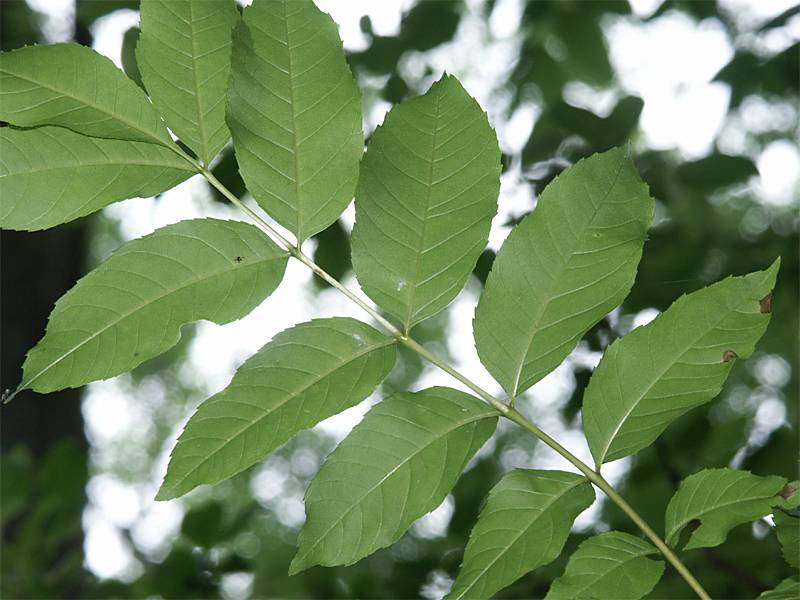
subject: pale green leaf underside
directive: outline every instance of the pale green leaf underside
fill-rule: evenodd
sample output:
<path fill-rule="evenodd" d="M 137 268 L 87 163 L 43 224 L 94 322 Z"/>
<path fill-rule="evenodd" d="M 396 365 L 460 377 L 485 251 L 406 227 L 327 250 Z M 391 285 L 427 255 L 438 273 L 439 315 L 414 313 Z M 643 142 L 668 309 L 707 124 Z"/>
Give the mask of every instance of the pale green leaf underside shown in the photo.
<path fill-rule="evenodd" d="M 553 581 L 545 600 L 606 600 L 612 598 L 616 600 L 638 600 L 650 592 L 662 576 L 665 566 L 663 562 L 650 559 L 647 556 L 658 552 L 652 545 L 634 536 L 619 532 L 608 532 L 590 538 L 582 543 L 570 558 L 563 575 Z"/>
<path fill-rule="evenodd" d="M 491 491 L 487 503 L 470 535 L 459 574 L 447 599 L 487 599 L 535 568 L 548 564 L 560 554 L 575 518 L 593 503 L 594 491 L 587 479 L 576 474 L 558 471 L 520 470 L 509 472 Z"/>
<path fill-rule="evenodd" d="M 783 580 L 775 589 L 764 592 L 758 596 L 758 600 L 797 600 L 800 596 L 800 577 L 791 577 Z"/>
<path fill-rule="evenodd" d="M 558 366 L 590 328 L 624 300 L 633 284 L 647 230 L 651 222 L 654 204 L 625 149 L 614 149 L 580 161 L 557 177 L 543 192 L 534 211 L 513 230 L 497 255 L 477 308 L 473 324 L 476 346 L 482 362 L 511 397 L 517 396 Z"/>
<path fill-rule="evenodd" d="M 187 424 L 173 451 L 167 473 L 156 499 L 163 500 L 179 496 L 202 484 L 222 481 L 258 462 L 297 433 L 360 402 L 372 393 L 393 367 L 395 358 L 394 339 L 383 335 L 368 325 L 350 318 L 316 319 L 281 332 L 241 366 L 226 389 L 202 403 Z"/>
<path fill-rule="evenodd" d="M 273 217 L 302 241 L 333 223 L 352 199 L 358 176 L 358 164 L 363 152 L 363 138 L 360 93 L 347 66 L 336 26 L 329 16 L 319 11 L 310 0 L 256 0 L 244 13 L 243 21 L 234 30 L 227 122 L 230 128 L 241 173 L 256 201 Z"/>
<path fill-rule="evenodd" d="M 3 229 L 36 230 L 52 227 L 91 213 L 112 203 L 126 198 L 151 196 L 167 190 L 195 173 L 187 162 L 166 148 L 154 144 L 83 136 L 61 127 L 42 127 L 21 130 L 8 127 L 0 129 L 0 225 Z"/>
<path fill-rule="evenodd" d="M 677 546 L 681 530 L 694 520 L 700 520 L 700 526 L 694 530 L 685 549 L 712 547 L 722 544 L 730 530 L 737 525 L 753 521 L 773 512 L 773 507 L 784 502 L 778 494 L 786 483 L 786 479 L 778 476 L 760 477 L 749 472 L 725 468 L 703 470 L 686 478 L 670 501 L 665 515 L 666 542 L 673 546 Z"/>
<path fill-rule="evenodd" d="M 777 509 L 774 513 L 774 519 L 776 527 L 776 534 L 781 545 L 782 553 L 787 563 L 796 568 L 800 568 L 800 517 L 795 514 L 790 514 Z"/>
<path fill-rule="evenodd" d="M 354 267 L 362 288 L 377 304 L 400 319 L 406 328 L 436 313 L 448 305 L 463 287 L 478 258 L 485 247 L 499 192 L 500 154 L 495 134 L 481 108 L 454 77 L 446 75 L 424 95 L 408 100 L 393 108 L 371 138 L 362 166 L 356 197 L 356 220 L 352 240 Z"/>
<path fill-rule="evenodd" d="M 108 59 L 89 48 L 72 43 L 25 47 L 0 54 L 0 119 L 21 127 L 30 127 L 42 125 L 58 125 L 88 136 L 148 142 L 171 146 L 171 139 L 161 118 L 142 90 Z"/>
<path fill-rule="evenodd" d="M 494 431 L 497 419 L 495 410 L 465 393 L 446 388 L 431 388 L 415 393 L 400 393 L 378 404 L 328 458 L 309 488 L 305 498 L 307 521 L 299 536 L 299 550 L 290 568 L 291 573 L 316 565 L 348 565 L 399 539 L 414 521 L 437 507 L 451 490 L 467 463 Z"/>
<path fill-rule="evenodd" d="M 107 378 L 129 371 L 144 361 L 169 349 L 179 340 L 181 325 L 203 319 L 223 324 L 245 316 L 275 289 L 281 280 L 287 257 L 255 227 L 242 222 L 199 219 L 170 225 L 124 245 L 107 260 L 83 278 L 57 302 L 50 316 L 45 336 L 29 353 L 23 366 L 24 376 L 20 388 L 48 392 Z"/>
<path fill-rule="evenodd" d="M 717 396 L 736 358 L 748 358 L 768 325 L 770 315 L 763 300 L 770 293 L 775 281 L 779 264 L 777 260 L 769 269 L 740 277 L 731 277 L 678 299 L 652 322 L 631 332 L 610 345 L 593 374 L 584 396 L 583 423 L 588 443 L 597 465 L 632 454 L 653 442 L 672 421 L 689 410 L 705 403 Z"/>
<path fill-rule="evenodd" d="M 204 164 L 208 164 L 227 142 L 230 134 L 225 123 L 225 98 L 230 71 L 231 33 L 239 17 L 233 0 L 141 0 L 141 31 L 136 51 L 138 66 L 143 80 L 152 100 L 173 132 L 197 154 Z"/>

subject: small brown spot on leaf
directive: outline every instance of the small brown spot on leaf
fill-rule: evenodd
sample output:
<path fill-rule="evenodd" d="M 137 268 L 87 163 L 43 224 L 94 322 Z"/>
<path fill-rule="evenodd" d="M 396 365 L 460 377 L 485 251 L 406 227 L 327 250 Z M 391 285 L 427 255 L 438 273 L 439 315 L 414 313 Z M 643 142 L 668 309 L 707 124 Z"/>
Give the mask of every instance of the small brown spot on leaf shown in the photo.
<path fill-rule="evenodd" d="M 738 358 L 738 356 L 735 351 L 730 350 L 726 350 L 723 354 L 722 358 L 723 362 L 727 363 L 732 361 L 734 359 Z"/>
<path fill-rule="evenodd" d="M 770 293 L 760 300 L 760 312 L 763 314 L 767 314 L 771 313 L 772 307 L 772 293 Z"/>
<path fill-rule="evenodd" d="M 794 495 L 795 492 L 797 491 L 795 487 L 787 483 L 778 494 L 780 496 L 784 499 L 787 500 Z"/>
<path fill-rule="evenodd" d="M 235 262 L 240 263 L 243 261 L 243 257 L 242 256 L 238 256 L 234 258 Z"/>

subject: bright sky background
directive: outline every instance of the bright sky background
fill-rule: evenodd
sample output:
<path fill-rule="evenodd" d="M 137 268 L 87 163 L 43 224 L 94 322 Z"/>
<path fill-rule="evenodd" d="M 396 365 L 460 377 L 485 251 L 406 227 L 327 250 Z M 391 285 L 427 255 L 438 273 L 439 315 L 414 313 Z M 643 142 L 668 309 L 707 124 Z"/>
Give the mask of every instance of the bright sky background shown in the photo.
<path fill-rule="evenodd" d="M 642 96 L 646 105 L 640 122 L 646 146 L 658 149 L 676 149 L 691 160 L 708 154 L 722 128 L 728 102 L 727 87 L 709 81 L 734 53 L 720 25 L 712 20 L 696 23 L 683 13 L 672 12 L 644 25 L 626 17 L 606 23 L 611 58 L 624 91 Z M 84 514 L 87 566 L 99 576 L 133 578 L 140 569 L 118 528 L 129 527 L 139 549 L 157 556 L 180 524 L 181 500 L 155 503 L 152 499 L 166 467 L 169 443 L 149 481 L 134 485 L 120 482 L 102 468 L 109 463 L 115 437 L 148 430 L 151 407 L 170 401 L 156 383 L 136 388 L 125 375 L 89 386 L 83 406 L 96 472 L 88 487 L 90 503 Z M 227 385 L 236 367 L 280 330 L 311 318 L 337 315 L 366 316 L 337 292 L 328 290 L 315 297 L 309 290 L 310 272 L 292 260 L 280 289 L 247 317 L 226 327 L 202 322 L 181 375 L 196 380 L 209 396 Z M 487 27 L 476 15 L 483 1 L 467 0 L 472 16 L 464 19 L 455 40 L 424 57 L 437 73 L 445 69 L 457 75 L 490 115 L 504 150 L 513 153 L 524 145 L 539 113 L 535 105 L 524 106 L 511 115 L 499 89 L 520 47 L 518 26 L 524 5 L 523 0 L 499 0 Z M 160 201 L 135 199 L 110 206 L 104 214 L 118 221 L 125 239 L 137 238 L 169 223 L 197 216 L 242 217 L 210 199 L 204 183 L 195 177 L 162 196 Z M 584 460 L 590 457 L 581 433 L 566 426 L 555 407 L 566 401 L 575 385 L 569 362 L 594 363 L 599 359 L 580 348 L 565 364 L 526 394 L 525 407 L 537 414 L 537 423 Z M 413 3 L 409 0 L 317 0 L 317 4 L 335 18 L 347 49 L 362 49 L 368 44 L 359 27 L 360 17 L 369 14 L 376 34 L 396 34 L 402 13 Z M 752 183 L 764 203 L 789 204 L 800 180 L 800 155 L 796 144 L 779 140 L 767 146 L 757 159 L 760 176 Z M 448 347 L 458 366 L 491 391 L 501 391 L 476 358 L 470 325 L 479 287 L 473 280 L 452 306 Z M 286 524 L 296 526 L 303 520 L 301 497 L 281 493 L 279 470 L 267 464 L 254 480 L 255 495 Z M 122 34 L 139 21 L 137 11 L 120 10 L 98 21 L 94 26 L 95 48 L 119 64 Z M 504 175 L 498 216 L 489 243 L 496 250 L 509 231 L 500 225 L 508 214 L 533 206 L 530 191 L 516 172 Z M 721 5 L 742 24 L 760 23 L 794 5 L 794 0 L 722 0 Z M 54 41 L 70 37 L 72 0 L 27 0 L 34 8 L 50 15 L 45 32 Z M 774 107 L 753 105 L 751 122 L 727 123 L 722 140 L 728 153 L 747 153 L 743 132 L 776 117 Z M 782 32 L 769 38 L 747 37 L 742 42 L 761 52 L 781 50 L 800 37 L 800 19 L 796 18 Z M 580 107 L 612 107 L 616 96 L 573 83 L 567 88 L 567 100 Z M 374 398 L 321 424 L 318 429 L 341 439 L 374 402 Z M 444 535 L 453 509 L 452 498 L 414 527 L 422 535 Z M 772 400 L 757 415 L 762 436 L 783 419 L 781 402 Z M 537 467 L 574 469 L 541 444 L 532 458 Z M 760 366 L 765 380 L 777 385 L 788 376 L 789 366 L 777 359 Z M 438 384 L 455 386 L 455 382 L 437 371 L 428 370 L 417 384 L 419 388 Z M 648 16 L 656 10 L 661 0 L 630 0 L 637 15 Z M 228 582 L 226 596 L 241 597 L 247 593 L 248 580 L 240 578 Z M 512 454 L 500 458 L 507 467 L 530 465 L 530 456 Z M 376 126 L 390 106 L 381 103 L 367 118 L 368 127 Z M 424 63 L 417 59 L 401 65 L 410 74 L 421 73 Z M 626 460 L 608 466 L 611 480 L 625 472 Z M 589 527 L 598 506 L 581 516 L 575 527 Z M 656 311 L 645 311 L 633 321 L 637 326 L 653 318 Z M 344 220 L 352 225 L 352 206 Z M 100 255 L 110 250 L 98 244 Z M 346 284 L 358 288 L 352 276 Z"/>

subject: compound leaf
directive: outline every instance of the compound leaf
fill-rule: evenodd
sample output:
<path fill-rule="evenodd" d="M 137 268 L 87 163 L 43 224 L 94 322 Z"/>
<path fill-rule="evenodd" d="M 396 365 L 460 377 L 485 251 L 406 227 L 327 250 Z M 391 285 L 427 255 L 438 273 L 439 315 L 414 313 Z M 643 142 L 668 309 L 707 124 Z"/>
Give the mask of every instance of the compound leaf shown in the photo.
<path fill-rule="evenodd" d="M 419 392 L 397 394 L 375 406 L 328 458 L 305 495 L 307 521 L 299 536 L 299 550 L 290 568 L 291 574 L 314 565 L 348 565 L 397 540 L 415 520 L 437 507 L 451 490 L 467 463 L 495 430 L 497 411 L 463 392 L 447 388 L 431 388 Z"/>
<path fill-rule="evenodd" d="M 281 280 L 287 257 L 254 226 L 240 222 L 209 219 L 197 219 L 170 225 L 124 245 L 107 260 L 83 278 L 57 302 L 50 316 L 45 336 L 29 353 L 23 366 L 23 380 L 19 387 L 44 393 L 111 377 L 129 371 L 144 361 L 162 353 L 177 344 L 183 324 L 203 319 L 223 324 L 245 316 L 275 289 Z"/>
<path fill-rule="evenodd" d="M 766 591 L 759 595 L 757 600 L 796 600 L 800 595 L 800 578 L 795 576 L 784 579 L 777 587 L 772 590 Z"/>
<path fill-rule="evenodd" d="M 545 600 L 586 600 L 590 599 L 603 600 L 610 598 L 621 600 L 638 600 L 650 592 L 662 576 L 664 569 L 664 562 L 647 558 L 647 556 L 658 552 L 652 545 L 634 536 L 619 532 L 608 532 L 590 538 L 583 542 L 571 556 L 563 575 L 553 581 Z"/>
<path fill-rule="evenodd" d="M 654 203 L 626 151 L 619 148 L 581 160 L 556 178 L 543 192 L 534 211 L 513 230 L 498 253 L 477 308 L 473 324 L 476 346 L 482 362 L 511 397 L 515 397 L 545 376 L 562 362 L 588 330 L 623 301 L 633 284 L 647 230 L 652 218 Z"/>
<path fill-rule="evenodd" d="M 686 478 L 668 504 L 665 517 L 666 542 L 677 547 L 681 530 L 692 522 L 699 521 L 700 525 L 693 531 L 685 549 L 712 547 L 722 544 L 730 530 L 737 525 L 755 520 L 773 512 L 773 507 L 784 502 L 780 494 L 786 483 L 786 479 L 778 476 L 761 477 L 748 472 L 726 468 L 703 470 Z"/>
<path fill-rule="evenodd" d="M 738 277 L 731 277 L 678 299 L 652 322 L 633 331 L 609 346 L 592 376 L 584 396 L 583 423 L 590 449 L 597 465 L 632 454 L 652 443 L 673 420 L 693 408 L 709 401 L 718 394 L 737 357 L 746 358 L 753 352 L 754 346 L 766 329 L 770 316 L 770 293 L 775 281 L 779 265 L 777 260 L 769 269 Z"/>
<path fill-rule="evenodd" d="M 204 483 L 215 483 L 230 477 L 256 463 L 299 431 L 312 427 L 321 421 L 359 403 L 375 389 L 391 370 L 395 359 L 394 339 L 383 335 L 368 325 L 350 318 L 330 318 L 314 320 L 295 326 L 277 335 L 239 368 L 229 386 L 221 392 L 202 403 L 187 424 L 173 451 L 166 476 L 156 498 L 161 500 L 177 497 Z"/>
<path fill-rule="evenodd" d="M 44 125 L 58 125 L 88 136 L 149 142 L 172 147 L 173 143 L 161 118 L 142 90 L 107 58 L 89 48 L 71 43 L 56 44 L 25 47 L 0 54 L 0 119 L 16 126 L 29 127 Z"/>
<path fill-rule="evenodd" d="M 225 99 L 230 71 L 231 33 L 238 19 L 238 13 L 233 0 L 142 0 L 140 5 L 141 21 L 141 32 L 136 51 L 137 62 L 143 80 L 153 102 L 175 134 L 194 151 L 206 166 L 228 141 L 230 134 L 225 123 Z"/>
<path fill-rule="evenodd" d="M 487 599 L 535 568 L 549 563 L 560 554 L 575 518 L 594 501 L 594 491 L 587 479 L 574 473 L 518 469 L 509 473 L 491 490 L 487 503 L 470 535 L 459 574 L 447 599 Z"/>
<path fill-rule="evenodd" d="M 31 129 L 18 129 L 6 127 L 0 129 L 0 227 L 5 229 L 36 230 L 52 227 L 91 213 L 112 203 L 126 198 L 151 196 L 167 190 L 195 173 L 187 162 L 166 148 L 154 144 L 83 136 L 61 127 L 44 126 Z"/>
<path fill-rule="evenodd" d="M 454 77 L 445 75 L 425 95 L 406 101 L 392 109 L 381 126 L 373 134 L 363 161 L 356 196 L 356 221 L 352 237 L 354 266 L 362 288 L 377 304 L 402 320 L 406 329 L 441 310 L 451 302 L 462 288 L 486 244 L 499 190 L 500 154 L 495 134 L 481 108 Z"/>
<path fill-rule="evenodd" d="M 243 19 L 234 31 L 227 120 L 233 139 L 237 159 L 244 181 L 258 203 L 281 224 L 293 232 L 301 242 L 334 222 L 352 199 L 358 176 L 358 164 L 363 152 L 363 138 L 360 93 L 347 66 L 335 23 L 309 0 L 256 0 L 244 13 Z"/>

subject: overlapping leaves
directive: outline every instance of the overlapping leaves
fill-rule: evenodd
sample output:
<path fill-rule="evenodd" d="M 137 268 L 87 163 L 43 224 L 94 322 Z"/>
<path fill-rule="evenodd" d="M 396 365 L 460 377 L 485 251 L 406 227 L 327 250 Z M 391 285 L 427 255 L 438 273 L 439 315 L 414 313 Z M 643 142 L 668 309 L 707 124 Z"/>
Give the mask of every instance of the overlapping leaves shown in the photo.
<path fill-rule="evenodd" d="M 234 0 L 141 0 L 141 33 L 136 51 L 138 68 L 152 101 L 176 135 L 194 151 L 205 164 L 209 163 L 230 138 L 225 122 L 225 99 L 230 70 L 231 32 L 238 19 Z"/>

